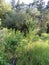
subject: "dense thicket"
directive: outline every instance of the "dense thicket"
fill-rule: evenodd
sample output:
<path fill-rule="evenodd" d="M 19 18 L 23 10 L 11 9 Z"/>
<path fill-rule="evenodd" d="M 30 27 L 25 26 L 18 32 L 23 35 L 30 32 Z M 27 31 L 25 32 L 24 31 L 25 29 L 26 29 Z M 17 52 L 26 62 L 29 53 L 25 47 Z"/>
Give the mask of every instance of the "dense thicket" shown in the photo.
<path fill-rule="evenodd" d="M 20 5 L 20 1 L 18 0 L 18 1 L 15 5 L 15 1 L 13 0 L 12 0 L 11 4 L 7 5 L 9 4 L 5 3 L 5 0 L 0 0 L 0 65 L 49 65 L 49 0 L 46 6 L 43 0 L 34 0 L 32 4 L 31 2 L 29 5 L 22 3 Z"/>

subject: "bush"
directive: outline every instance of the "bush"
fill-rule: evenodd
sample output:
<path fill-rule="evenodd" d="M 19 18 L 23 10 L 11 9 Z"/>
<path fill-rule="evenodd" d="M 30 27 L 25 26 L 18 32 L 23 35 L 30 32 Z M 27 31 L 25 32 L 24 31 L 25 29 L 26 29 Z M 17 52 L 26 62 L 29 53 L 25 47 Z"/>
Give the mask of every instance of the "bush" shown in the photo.
<path fill-rule="evenodd" d="M 1 59 L 0 63 L 3 63 L 0 65 L 7 65 L 11 63 L 11 60 L 13 56 L 17 57 L 17 59 L 16 64 L 19 65 L 48 65 L 49 63 L 49 34 L 43 33 L 42 32 L 41 36 L 36 35 L 37 31 L 36 30 L 32 31 L 30 29 L 29 34 L 28 33 L 26 37 L 25 38 L 24 34 L 19 31 L 16 31 L 16 35 L 14 30 L 12 31 L 13 30 L 8 30 L 6 35 L 2 37 L 4 37 L 4 39 L 1 43 L 0 41 L 0 52 L 1 50 L 0 55 L 0 61 Z"/>
<path fill-rule="evenodd" d="M 12 32 L 13 31 L 8 31 L 10 32 L 6 35 L 8 36 L 5 36 L 5 42 L 4 40 L 5 48 L 5 52 L 9 60 L 15 55 L 18 56 L 16 55 L 20 55 L 19 52 L 20 54 L 22 49 L 27 43 L 27 41 L 25 41 L 25 38 L 23 33 L 20 33 L 20 31 L 17 31 L 15 35 L 14 31 Z"/>
<path fill-rule="evenodd" d="M 14 55 L 18 57 L 17 58 L 16 64 L 19 65 L 49 65 L 49 46 L 48 42 L 44 42 L 49 39 L 49 36 L 47 40 L 47 34 L 44 34 L 43 32 L 42 37 L 40 37 L 36 36 L 36 32 L 34 31 L 33 30 L 31 35 L 31 31 L 29 35 L 26 36 L 28 37 L 24 37 L 23 33 L 22 33 L 19 31 L 17 31 L 15 35 L 14 31 L 12 32 L 13 31 L 9 31 L 7 36 L 5 38 L 5 43 L 4 41 L 5 47 L 5 52 L 6 56 L 8 59 L 8 60 L 12 61 L 10 60 Z M 45 38 L 46 36 L 46 40 Z M 10 63 L 10 62 L 9 61 L 9 63 Z"/>

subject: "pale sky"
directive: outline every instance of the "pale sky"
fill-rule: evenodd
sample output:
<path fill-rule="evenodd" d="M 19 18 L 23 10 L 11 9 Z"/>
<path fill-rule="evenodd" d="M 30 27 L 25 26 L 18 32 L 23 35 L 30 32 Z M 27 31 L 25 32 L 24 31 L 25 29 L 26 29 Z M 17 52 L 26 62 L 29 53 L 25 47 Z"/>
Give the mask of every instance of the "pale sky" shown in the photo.
<path fill-rule="evenodd" d="M 20 3 L 24 2 L 26 4 L 32 3 L 34 1 L 32 0 L 20 0 Z M 8 3 L 12 0 L 6 0 L 7 4 Z M 46 4 L 48 0 L 44 0 L 45 2 Z M 15 0 L 17 1 L 19 0 Z"/>

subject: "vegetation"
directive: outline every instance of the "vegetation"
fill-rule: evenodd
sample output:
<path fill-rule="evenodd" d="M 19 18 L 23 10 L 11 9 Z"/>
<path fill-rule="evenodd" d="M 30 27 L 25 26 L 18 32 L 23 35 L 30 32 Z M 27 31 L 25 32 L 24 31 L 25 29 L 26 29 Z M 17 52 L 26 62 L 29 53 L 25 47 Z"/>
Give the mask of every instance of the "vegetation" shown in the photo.
<path fill-rule="evenodd" d="M 5 3 L 5 0 L 0 0 L 0 65 L 49 65 L 49 1 L 48 1 L 47 5 L 45 5 L 43 0 L 37 0 L 36 2 L 36 0 L 30 5 L 31 4 L 27 5 L 23 3 L 20 4 L 19 1 L 15 4 L 15 1 L 13 0 L 12 1 L 11 5 L 7 5 L 9 4 Z M 26 8 L 23 6 L 27 6 Z"/>

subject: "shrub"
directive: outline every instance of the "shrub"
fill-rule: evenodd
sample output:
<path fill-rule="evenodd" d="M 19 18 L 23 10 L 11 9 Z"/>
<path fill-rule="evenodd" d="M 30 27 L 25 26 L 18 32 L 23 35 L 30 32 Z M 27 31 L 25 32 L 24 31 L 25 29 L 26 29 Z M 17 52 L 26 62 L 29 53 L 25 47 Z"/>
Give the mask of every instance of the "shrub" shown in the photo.
<path fill-rule="evenodd" d="M 40 38 L 38 35 L 37 37 L 36 33 L 38 33 L 36 31 L 32 31 L 32 33 L 30 30 L 29 35 L 26 36 L 28 37 L 24 37 L 24 34 L 19 31 L 17 31 L 15 35 L 14 31 L 12 32 L 13 31 L 9 31 L 7 35 L 6 37 L 5 35 L 5 41 L 4 42 L 5 46 L 5 50 L 6 58 L 8 58 L 8 62 L 9 60 L 12 61 L 10 60 L 14 55 L 16 57 L 17 55 L 17 59 L 16 64 L 19 65 L 49 65 L 49 45 L 47 41 L 48 39 L 49 41 L 49 36 L 48 35 L 43 33 Z M 45 38 L 46 38 L 46 39 L 45 40 Z M 9 61 L 9 63 L 10 63 L 10 62 Z"/>
<path fill-rule="evenodd" d="M 20 55 L 18 53 L 22 52 L 20 51 L 18 50 L 21 50 L 23 47 L 24 46 L 27 44 L 27 41 L 25 41 L 25 38 L 23 33 L 20 33 L 20 31 L 17 31 L 15 35 L 14 31 L 12 32 L 11 30 L 7 35 L 6 37 L 5 35 L 5 42 L 4 40 L 5 47 L 5 51 L 7 55 L 8 59 L 12 59 L 10 58 L 14 55 Z"/>

